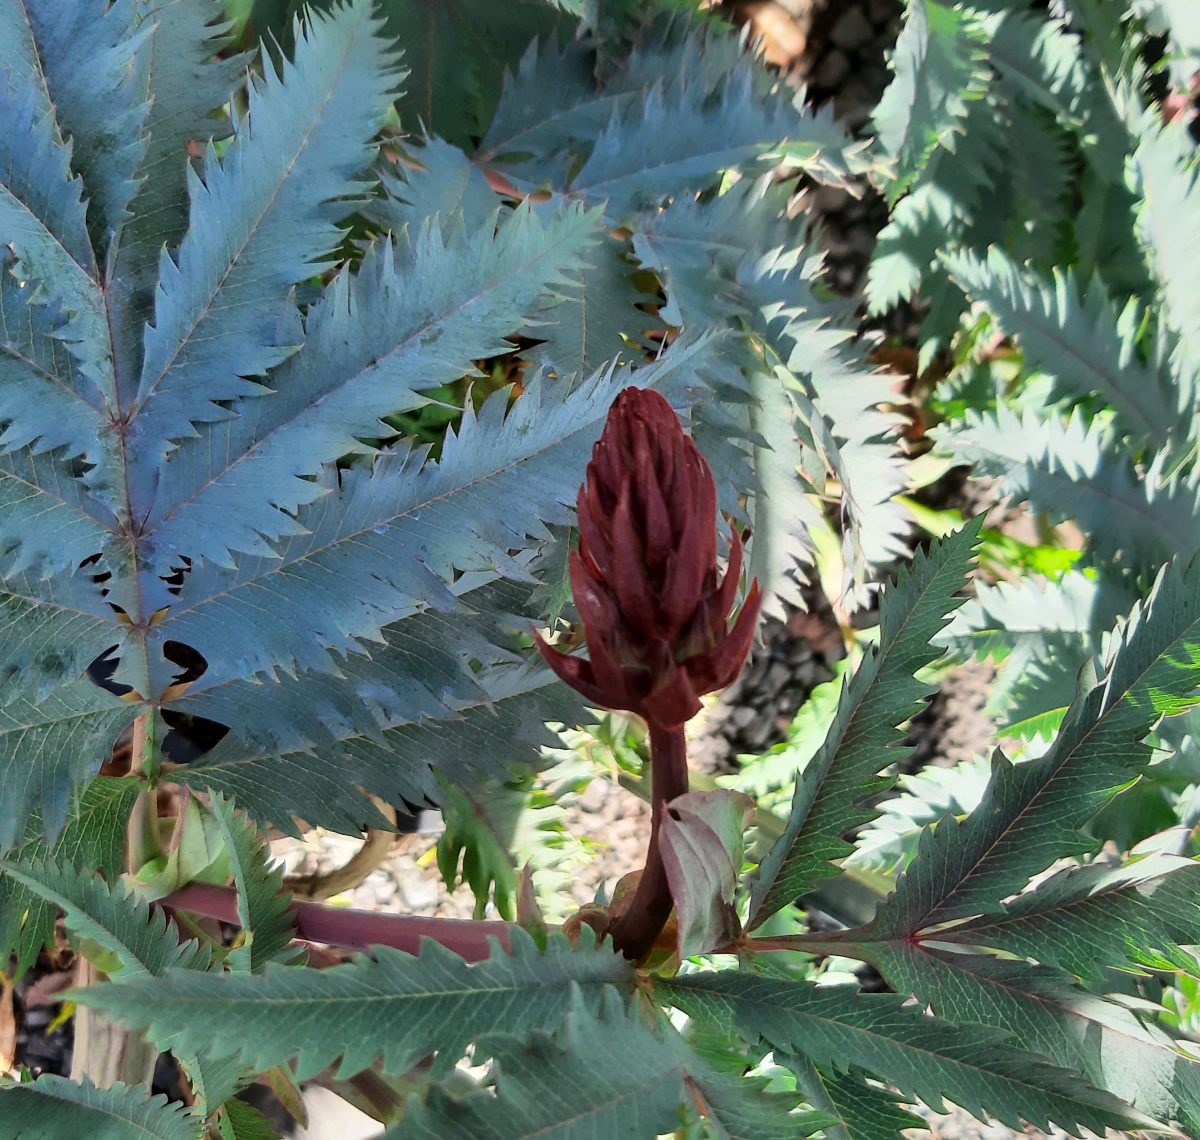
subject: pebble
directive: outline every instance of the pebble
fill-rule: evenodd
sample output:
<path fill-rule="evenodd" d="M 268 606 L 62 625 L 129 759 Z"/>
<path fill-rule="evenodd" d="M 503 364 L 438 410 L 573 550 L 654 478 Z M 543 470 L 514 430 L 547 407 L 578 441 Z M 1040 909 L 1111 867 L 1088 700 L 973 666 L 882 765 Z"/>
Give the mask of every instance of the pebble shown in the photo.
<path fill-rule="evenodd" d="M 842 52 L 834 50 L 830 52 L 813 72 L 812 81 L 818 87 L 833 91 L 847 78 L 850 72 L 850 62 Z"/>
<path fill-rule="evenodd" d="M 901 3 L 897 0 L 867 0 L 867 15 L 873 24 L 888 26 L 899 22 L 902 10 Z"/>
<path fill-rule="evenodd" d="M 876 32 L 860 7 L 855 6 L 847 9 L 835 22 L 830 32 L 830 39 L 835 46 L 847 52 L 854 51 L 872 42 Z"/>

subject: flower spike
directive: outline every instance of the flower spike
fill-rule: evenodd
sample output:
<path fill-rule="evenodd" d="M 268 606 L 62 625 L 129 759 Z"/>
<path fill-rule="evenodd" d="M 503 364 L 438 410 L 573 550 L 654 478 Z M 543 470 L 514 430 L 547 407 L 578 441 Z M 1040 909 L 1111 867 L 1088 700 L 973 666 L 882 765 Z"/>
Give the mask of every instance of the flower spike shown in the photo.
<path fill-rule="evenodd" d="M 631 388 L 618 395 L 593 454 L 577 503 L 581 540 L 569 563 L 572 590 L 587 636 L 590 660 L 565 656 L 537 636 L 538 647 L 551 669 L 588 699 L 609 708 L 634 712 L 663 727 L 679 727 L 701 710 L 700 696 L 730 684 L 745 663 L 762 598 L 755 582 L 731 629 L 729 624 L 742 566 L 742 538 L 734 531 L 726 575 L 720 580 L 716 557 L 716 488 L 710 469 L 667 401 L 653 391 Z"/>

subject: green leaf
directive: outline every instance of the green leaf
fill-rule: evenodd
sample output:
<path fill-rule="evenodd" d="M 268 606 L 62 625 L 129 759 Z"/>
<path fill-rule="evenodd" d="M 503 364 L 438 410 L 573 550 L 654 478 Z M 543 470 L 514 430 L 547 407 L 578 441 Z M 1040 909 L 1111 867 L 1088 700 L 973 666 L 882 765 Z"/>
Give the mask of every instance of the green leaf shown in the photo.
<path fill-rule="evenodd" d="M 377 164 L 383 193 L 364 204 L 363 213 L 374 225 L 398 238 L 407 227 L 415 234 L 436 215 L 447 239 L 460 219 L 467 232 L 474 233 L 498 210 L 501 200 L 491 189 L 482 171 L 458 148 L 435 136 L 427 136 L 417 145 L 405 148 L 403 161 L 394 167 L 383 161 Z"/>
<path fill-rule="evenodd" d="M 127 413 L 134 398 L 143 345 L 144 324 L 152 307 L 161 251 L 177 249 L 188 222 L 187 180 L 190 142 L 204 147 L 215 137 L 224 137 L 229 131 L 228 117 L 213 114 L 227 103 L 231 91 L 242 84 L 248 60 L 239 54 L 216 58 L 225 41 L 221 0 L 137 0 L 144 19 L 138 30 L 144 41 L 140 51 L 140 76 L 146 105 L 142 158 L 137 173 L 142 179 L 135 192 L 117 242 L 108 299 L 117 352 L 124 364 L 116 376 L 120 410 Z M 152 17 L 147 20 L 145 10 L 152 2 Z"/>
<path fill-rule="evenodd" d="M 279 1134 L 267 1118 L 253 1106 L 239 1099 L 231 1098 L 224 1103 L 217 1118 L 217 1127 L 220 1140 L 279 1140 Z"/>
<path fill-rule="evenodd" d="M 413 72 L 397 105 L 403 127 L 413 133 L 420 127 L 465 147 L 486 128 L 497 103 L 505 70 L 515 65 L 531 42 L 558 29 L 569 31 L 571 24 L 543 0 L 518 0 L 498 5 L 486 0 L 382 0 L 387 34 L 398 41 Z"/>
<path fill-rule="evenodd" d="M 456 1101 L 433 1085 L 422 1103 L 410 1105 L 401 1123 L 384 1135 L 392 1140 L 514 1140 L 537 1137 L 548 1140 L 608 1136 L 650 1137 L 675 1130 L 686 1090 L 674 1048 L 628 1013 L 618 995 L 610 993 L 594 1014 L 582 1000 L 574 1000 L 559 1039 L 536 1028 L 526 1042 L 509 1037 L 484 1038 L 477 1047 L 476 1057 L 491 1056 L 496 1070 L 493 1089 L 478 1091 Z"/>
<path fill-rule="evenodd" d="M 47 421 L 54 413 L 70 409 L 70 424 L 40 424 L 36 406 L 23 405 L 24 415 L 17 430 L 31 439 L 49 433 L 67 432 L 75 448 L 110 464 L 113 460 L 112 435 L 101 431 L 98 417 L 117 405 L 114 366 L 99 275 L 86 224 L 82 181 L 71 173 L 69 148 L 62 143 L 52 116 L 39 108 L 43 98 L 32 87 L 16 93 L 0 82 L 0 225 L 16 263 L 4 267 L 34 288 L 28 293 L 62 313 L 61 326 L 56 333 L 80 367 L 68 375 L 67 391 L 49 407 L 42 409 Z M 89 446 L 83 442 L 88 428 L 96 437 Z"/>
<path fill-rule="evenodd" d="M 468 1044 L 489 1032 L 516 1033 L 553 1024 L 570 1009 L 573 993 L 581 990 L 593 1009 L 607 986 L 631 987 L 631 967 L 609 948 L 570 950 L 562 937 L 552 939 L 543 954 L 523 931 L 513 929 L 511 954 L 496 949 L 488 960 L 471 966 L 430 939 L 418 959 L 386 947 L 344 966 L 319 971 L 270 963 L 263 974 L 206 974 L 177 970 L 164 977 L 75 991 L 71 998 L 133 1028 L 142 1029 L 158 1046 L 204 1054 L 218 1042 L 259 1073 L 295 1057 L 297 1079 L 303 1079 L 341 1058 L 338 1075 L 350 1077 L 382 1057 L 384 1072 L 402 1074 L 429 1053 L 438 1050 L 437 1071 L 450 1070 Z"/>
<path fill-rule="evenodd" d="M 785 150 L 811 175 L 821 181 L 838 181 L 850 175 L 849 138 L 834 125 L 829 111 L 815 114 L 780 93 L 761 94 L 757 62 L 747 59 L 732 70 L 712 99 L 703 83 L 684 87 L 673 97 L 654 86 L 624 120 L 615 118 L 600 135 L 582 168 L 571 179 L 568 189 L 594 203 L 607 202 L 607 215 L 613 223 L 627 220 L 634 212 L 656 206 L 683 186 L 701 188 L 712 184 L 726 169 L 756 166 L 762 159 Z"/>
<path fill-rule="evenodd" d="M 263 392 L 243 377 L 260 375 L 289 355 L 300 340 L 291 292 L 296 285 L 321 271 L 341 235 L 337 223 L 348 211 L 346 199 L 364 189 L 360 177 L 372 158 L 370 142 L 382 125 L 398 76 L 393 57 L 376 35 L 380 26 L 367 0 L 351 0 L 328 16 L 313 12 L 297 38 L 295 60 L 277 66 L 263 54 L 263 79 L 250 85 L 248 117 L 240 123 L 222 160 L 209 144 L 202 177 L 189 177 L 191 208 L 189 228 L 176 257 L 161 258 L 153 323 L 147 327 L 133 439 L 141 462 L 161 461 L 161 447 L 192 434 L 188 424 L 226 418 L 215 402 Z"/>
<path fill-rule="evenodd" d="M 521 207 L 498 227 L 494 210 L 471 232 L 456 224 L 448 232 L 429 222 L 397 248 L 384 241 L 372 245 L 357 273 L 340 272 L 304 320 L 305 347 L 271 374 L 276 391 L 237 404 L 238 415 L 202 427 L 194 439 L 186 441 L 165 470 L 148 527 L 157 543 L 232 567 L 234 551 L 271 557 L 275 539 L 304 533 L 294 515 L 329 494 L 328 484 L 311 478 L 340 456 L 373 450 L 359 441 L 394 434 L 380 417 L 420 406 L 427 398 L 418 394 L 475 372 L 473 361 L 512 352 L 507 336 L 539 330 L 525 325 L 556 300 L 596 238 L 599 214 L 572 207 L 543 213 Z"/>
<path fill-rule="evenodd" d="M 466 410 L 457 433 L 447 432 L 437 463 L 426 462 L 425 450 L 403 441 L 379 455 L 372 467 L 354 467 L 340 473 L 340 487 L 298 511 L 296 533 L 280 543 L 279 558 L 245 560 L 230 570 L 206 561 L 192 569 L 167 618 L 155 626 L 152 636 L 190 644 L 209 661 L 206 685 L 299 669 L 337 672 L 336 653 L 364 652 L 367 642 L 379 642 L 382 627 L 430 606 L 444 612 L 455 606 L 452 588 L 464 576 L 525 578 L 516 554 L 547 538 L 547 522 L 567 523 L 592 443 L 599 434 L 612 399 L 633 377 L 612 368 L 569 390 L 548 379 L 530 380 L 511 406 L 508 391 L 496 391 L 478 411 Z M 633 373 L 639 386 L 655 388 L 668 397 L 706 386 L 695 372 L 708 338 L 676 342 L 667 355 Z M 307 621 L 295 622 L 296 606 L 310 606 Z M 337 592 L 323 589 L 331 575 L 344 584 Z M 314 589 L 320 593 L 320 605 L 310 605 Z M 353 589 L 346 576 L 353 565 Z"/>
<path fill-rule="evenodd" d="M 917 1007 L 904 1005 L 904 997 L 888 994 L 865 995 L 839 987 L 727 972 L 698 972 L 654 985 L 663 998 L 693 1016 L 733 1027 L 744 1036 L 761 1039 L 772 1048 L 801 1053 L 823 1069 L 843 1071 L 854 1065 L 897 1087 L 906 1099 L 918 1098 L 940 1111 L 946 1097 L 978 1117 L 990 1116 L 1019 1129 L 1021 1117 L 1045 1129 L 1051 1121 L 1065 1128 L 1145 1127 L 1149 1119 L 1111 1096 L 1090 1087 L 1069 1071 L 1042 1064 L 1006 1043 L 1006 1035 L 980 1027 L 956 1025 L 927 1016 Z"/>
<path fill-rule="evenodd" d="M 1039 12 L 1006 11 L 991 39 L 987 54 L 999 80 L 1022 102 L 1043 111 L 1053 119 L 1059 131 L 1070 131 L 1093 170 L 1110 182 L 1121 182 L 1128 135 L 1116 114 L 1093 58 L 1092 45 L 1062 21 Z M 1071 24 L 1078 13 L 1071 12 Z"/>
<path fill-rule="evenodd" d="M 547 773 L 542 783 L 529 774 L 503 782 L 491 778 L 474 784 L 444 782 L 438 794 L 445 829 L 437 844 L 438 865 L 448 890 L 453 891 L 460 881 L 468 883 L 475 897 L 475 918 L 483 918 L 490 904 L 507 921 L 519 920 L 522 867 L 528 870 L 536 887 L 536 898 L 550 920 L 561 920 L 578 907 L 566 894 L 581 856 L 580 846 L 564 828 L 565 810 L 554 793 L 554 773 Z"/>
<path fill-rule="evenodd" d="M 818 1109 L 831 1115 L 835 1122 L 825 1127 L 826 1140 L 891 1140 L 902 1135 L 904 1130 L 924 1127 L 922 1119 L 906 1111 L 897 1104 L 894 1095 L 866 1083 L 860 1071 L 851 1070 L 842 1072 L 820 1069 L 805 1057 L 780 1052 L 776 1052 L 776 1059 L 796 1074 L 798 1084 L 811 1104 Z"/>
<path fill-rule="evenodd" d="M 797 712 L 788 728 L 787 738 L 761 755 L 739 757 L 744 766 L 735 776 L 719 778 L 722 783 L 753 795 L 762 806 L 775 810 L 790 803 L 797 774 L 807 766 L 822 746 L 834 721 L 840 696 L 852 663 L 851 658 L 843 658 L 833 666 L 834 678 L 815 687 Z"/>
<path fill-rule="evenodd" d="M 1135 342 L 1141 319 L 1140 305 L 1131 300 L 1119 314 L 1100 281 L 1094 280 L 1083 290 L 1071 271 L 1055 270 L 1050 282 L 1023 273 L 1000 249 L 990 249 L 986 260 L 969 253 L 958 253 L 944 258 L 950 273 L 971 299 L 983 302 L 1001 330 L 1017 337 L 1025 354 L 1025 366 L 1043 371 L 1056 378 L 1058 392 L 1077 398 L 1095 394 L 1114 408 L 1132 434 L 1155 444 L 1167 438 L 1179 424 L 1179 413 L 1168 386 L 1135 357 Z"/>
<path fill-rule="evenodd" d="M 180 942 L 178 927 L 166 919 L 165 912 L 138 895 L 121 879 L 109 885 L 92 870 L 43 860 L 24 862 L 0 861 L 0 872 L 64 910 L 66 927 L 74 936 L 90 940 L 115 957 L 121 968 L 107 972 L 121 982 L 158 978 L 174 967 L 187 971 L 204 971 L 211 961 L 207 950 L 195 941 Z"/>
<path fill-rule="evenodd" d="M 617 119 L 633 115 L 649 88 L 659 85 L 666 96 L 677 96 L 686 84 L 710 97 L 728 78 L 743 54 L 735 40 L 694 21 L 690 13 L 685 18 L 660 21 L 598 84 L 596 53 L 578 40 L 555 52 L 553 43 L 531 43 L 517 68 L 506 77 L 500 102 L 479 150 L 479 159 L 498 169 L 519 188 L 531 190 L 548 182 L 562 190 L 572 169 L 578 166 L 595 146 L 597 137 Z M 605 2 L 601 17 L 610 13 L 613 5 Z"/>
<path fill-rule="evenodd" d="M 893 204 L 911 185 L 924 168 L 935 148 L 954 149 L 954 136 L 961 131 L 968 101 L 980 98 L 989 78 L 986 66 L 986 32 L 975 14 L 931 0 L 911 0 L 891 62 L 894 76 L 872 114 L 880 148 L 895 164 L 895 178 L 886 186 L 887 199 Z"/>
<path fill-rule="evenodd" d="M 138 711 L 86 679 L 58 686 L 52 692 L 20 691 L 0 707 L 0 785 L 5 789 L 0 804 L 0 852 L 7 851 L 23 835 L 28 818 L 36 809 L 47 837 L 56 836 L 69 811 L 72 799 L 109 753 L 118 733 L 133 720 Z"/>
<path fill-rule="evenodd" d="M 230 953 L 228 961 L 236 969 L 260 973 L 269 961 L 289 959 L 289 946 L 295 932 L 289 908 L 290 895 L 284 889 L 282 871 L 269 865 L 270 851 L 251 822 L 238 816 L 230 802 L 218 793 L 212 796 L 212 810 L 220 823 L 237 893 L 237 914 L 246 941 Z"/>
<path fill-rule="evenodd" d="M 881 769 L 901 755 L 894 747 L 903 739 L 898 727 L 917 713 L 934 687 L 913 675 L 940 655 L 929 643 L 961 601 L 954 596 L 965 585 L 982 522 L 979 518 L 933 546 L 928 556 L 918 553 L 911 567 L 904 569 L 880 600 L 880 645 L 869 651 L 843 690 L 837 713 L 821 748 L 799 775 L 786 830 L 763 860 L 751 885 L 750 930 L 803 893 L 817 880 L 837 873 L 832 861 L 843 858 L 853 849 L 842 837 L 845 832 L 870 820 L 875 811 L 858 806 L 864 798 L 887 787 L 891 781 L 878 776 Z"/>
<path fill-rule="evenodd" d="M 1095 865 L 1062 871 L 1004 905 L 1002 914 L 974 919 L 937 933 L 937 942 L 990 948 L 1059 968 L 1086 981 L 1101 982 L 1106 967 L 1126 968 L 1131 962 L 1154 970 L 1179 971 L 1200 977 L 1200 962 L 1180 946 L 1191 942 L 1200 926 L 1200 864 L 1166 855 L 1155 855 L 1118 867 Z"/>
<path fill-rule="evenodd" d="M 1075 695 L 1076 679 L 1085 662 L 1102 651 L 1104 638 L 1119 616 L 1127 612 L 1136 598 L 1128 583 L 1111 574 L 1071 571 L 1050 582 L 1029 577 L 1012 582 L 978 585 L 975 597 L 966 603 L 939 640 L 954 652 L 996 662 L 1000 668 L 988 700 L 987 711 L 1006 735 L 1032 736 L 1039 733 L 1050 739 Z"/>
<path fill-rule="evenodd" d="M 977 475 L 996 478 L 998 491 L 1018 501 L 1027 500 L 1036 512 L 1045 512 L 1054 522 L 1070 518 L 1088 536 L 1090 558 L 1100 562 L 1121 552 L 1139 566 L 1156 567 L 1176 554 L 1189 554 L 1200 548 L 1200 492 L 1196 486 L 1200 469 L 1182 469 L 1167 477 L 1161 469 L 1167 453 L 1146 472 L 1135 468 L 1128 448 L 1099 422 L 1087 425 L 1077 411 L 1064 420 L 1030 411 L 1020 414 L 1002 405 L 993 413 L 970 412 L 953 430 L 936 429 L 931 433 L 941 448 L 957 462 L 974 465 Z"/>
<path fill-rule="evenodd" d="M 514 770 L 536 759 L 540 747 L 556 743 L 544 722 L 576 723 L 585 716 L 581 700 L 545 669 L 513 666 L 487 671 L 475 693 L 456 703 L 456 714 L 450 719 L 425 719 L 419 714 L 389 716 L 385 722 L 326 734 L 316 749 L 307 739 L 290 739 L 280 744 L 256 744 L 231 737 L 176 777 L 191 786 L 230 795 L 258 822 L 290 830 L 293 814 L 312 824 L 352 834 L 377 816 L 364 791 L 392 803 L 440 800 L 439 777 L 452 783 L 470 783 L 486 777 L 511 778 Z M 328 703 L 317 711 L 329 714 L 338 685 L 302 684 L 292 696 Z M 398 681 L 419 674 L 419 660 L 401 657 L 397 662 L 398 703 L 408 695 Z M 367 676 L 362 689 L 387 708 L 390 699 L 377 677 Z M 434 718 L 446 717 L 444 706 L 429 710 Z M 424 629 L 448 624 L 443 620 L 424 623 Z"/>
<path fill-rule="evenodd" d="M 25 842 L 6 856 L 14 863 L 29 864 L 43 860 L 94 869 L 108 881 L 114 881 L 124 869 L 126 833 L 130 810 L 137 792 L 137 781 L 102 777 L 89 783 L 81 794 L 79 803 L 68 819 L 48 855 L 40 820 L 36 817 L 29 822 Z M 12 953 L 17 954 L 19 976 L 34 963 L 41 948 L 53 940 L 57 907 L 24 887 L 8 876 L 0 875 L 0 961 L 7 961 Z"/>
<path fill-rule="evenodd" d="M 204 1123 L 179 1103 L 169 1103 L 164 1095 L 149 1096 L 144 1089 L 118 1084 L 101 1090 L 89 1082 L 75 1083 L 58 1076 L 46 1074 L 31 1082 L 18 1084 L 0 1084 L 0 1113 L 10 1136 L 19 1136 L 21 1140 L 61 1140 L 65 1137 L 87 1137 L 91 1140 L 200 1140 Z"/>
<path fill-rule="evenodd" d="M 899 941 L 872 950 L 872 956 L 888 982 L 903 994 L 913 993 L 942 1017 L 985 1025 L 1013 1035 L 1027 1048 L 1079 1072 L 1097 1087 L 1105 1088 L 1160 1122 L 1178 1120 L 1190 1135 L 1200 1121 L 1200 1063 L 1181 1052 L 1161 1030 L 1145 1025 L 1127 1008 L 1075 988 L 1060 975 L 1019 962 L 1000 960 L 981 954 L 950 954 L 932 947 Z"/>
<path fill-rule="evenodd" d="M 1132 165 L 1142 203 L 1139 213 L 1139 233 L 1162 290 L 1162 315 L 1169 326 L 1178 334 L 1192 361 L 1200 360 L 1200 279 L 1192 252 L 1193 233 L 1188 221 L 1200 215 L 1200 189 L 1197 185 L 1194 146 L 1182 124 L 1161 125 L 1155 112 L 1143 111 L 1137 126 L 1137 142 Z"/>
<path fill-rule="evenodd" d="M 659 836 L 660 851 L 676 913 L 679 958 L 708 953 L 734 940 L 741 931 L 733 900 L 743 862 L 745 829 L 754 810 L 754 801 L 749 797 L 733 791 L 687 792 L 668 803 Z"/>
<path fill-rule="evenodd" d="M 569 273 L 569 282 L 556 291 L 560 298 L 527 333 L 543 341 L 530 355 L 531 362 L 545 364 L 561 376 L 585 377 L 615 358 L 637 359 L 647 331 L 657 323 L 636 306 L 647 299 L 634 285 L 631 276 L 636 267 L 625 258 L 625 246 L 609 239 L 589 250 L 586 262 Z"/>
<path fill-rule="evenodd" d="M 881 231 L 868 268 L 866 291 L 869 313 L 881 313 L 912 296 L 934 267 L 938 254 L 955 242 L 970 236 L 971 244 L 999 241 L 1011 218 L 1002 204 L 997 216 L 997 202 L 1005 202 L 1005 177 L 1004 156 L 1011 142 L 1008 119 L 990 101 L 981 99 L 968 103 L 962 136 L 955 139 L 955 149 L 936 148 L 913 189 L 895 204 L 887 225 Z M 950 308 L 952 323 L 958 321 L 949 297 L 938 297 L 942 306 Z M 936 292 L 936 278 L 923 289 L 927 295 Z"/>
<path fill-rule="evenodd" d="M 798 568 L 811 560 L 817 532 L 824 524 L 818 500 L 828 493 L 827 475 L 836 478 L 846 522 L 848 585 L 862 587 L 869 565 L 893 559 L 901 552 L 904 521 L 890 500 L 905 482 L 893 439 L 899 420 L 878 405 L 895 400 L 890 378 L 878 375 L 851 344 L 841 307 L 818 298 L 821 260 L 805 231 L 790 218 L 786 196 L 768 180 L 744 179 L 714 199 L 677 201 L 634 222 L 633 248 L 641 261 L 661 278 L 669 301 L 660 314 L 668 322 L 694 331 L 730 324 L 742 334 L 740 364 L 749 374 L 753 397 L 747 424 L 770 448 L 755 442 L 750 564 L 767 594 L 766 609 L 771 613 L 773 597 L 799 604 Z"/>
<path fill-rule="evenodd" d="M 990 775 L 990 765 L 985 758 L 975 758 L 950 768 L 929 765 L 917 774 L 901 774 L 897 783 L 906 790 L 904 794 L 888 799 L 879 805 L 880 816 L 866 827 L 857 838 L 854 850 L 843 865 L 847 867 L 869 868 L 893 876 L 905 869 L 915 856 L 923 829 L 947 815 L 963 816 L 976 807 L 984 794 Z"/>
<path fill-rule="evenodd" d="M 1150 748 L 1141 742 L 1163 715 L 1181 712 L 1192 703 L 1200 676 L 1200 562 L 1197 558 L 1186 571 L 1177 562 L 1163 569 L 1146 604 L 1137 606 L 1113 640 L 1103 678 L 1078 694 L 1054 743 L 1044 756 L 1014 766 L 997 751 L 991 784 L 978 808 L 962 823 L 947 817 L 925 832 L 917 858 L 877 914 L 871 930 L 886 937 L 915 932 L 948 919 L 1001 911 L 1000 899 L 1021 889 L 1029 878 L 1056 859 L 1089 851 L 1095 842 L 1078 830 L 1093 814 L 1139 775 L 1150 759 Z"/>
<path fill-rule="evenodd" d="M 25 0 L 18 6 L 28 21 L 28 43 L 36 50 L 36 77 L 44 84 L 47 106 L 52 106 L 58 132 L 71 140 L 72 167 L 81 177 L 88 202 L 88 221 L 97 262 L 103 262 L 127 215 L 126 209 L 138 186 L 134 175 L 142 159 L 145 145 L 143 129 L 149 106 L 139 83 L 145 32 L 137 27 L 139 14 L 136 0 L 119 0 L 100 13 L 84 0 Z"/>

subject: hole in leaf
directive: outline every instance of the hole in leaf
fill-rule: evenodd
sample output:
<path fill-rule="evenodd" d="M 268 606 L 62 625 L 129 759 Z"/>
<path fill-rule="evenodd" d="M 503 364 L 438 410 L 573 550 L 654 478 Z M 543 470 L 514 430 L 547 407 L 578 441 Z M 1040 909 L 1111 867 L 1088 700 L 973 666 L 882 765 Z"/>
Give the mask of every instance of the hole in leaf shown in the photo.
<path fill-rule="evenodd" d="M 191 764 L 213 749 L 229 732 L 229 727 L 207 718 L 165 708 L 162 712 L 162 719 L 168 728 L 161 745 L 164 758 L 172 763 L 182 765 Z"/>
<path fill-rule="evenodd" d="M 87 678 L 101 688 L 117 696 L 124 696 L 132 691 L 132 687 L 112 680 L 119 664 L 118 644 L 109 647 L 89 664 L 86 670 Z"/>
<path fill-rule="evenodd" d="M 196 680 L 208 670 L 208 664 L 204 656 L 187 644 L 172 640 L 166 640 L 163 645 L 162 654 L 169 662 L 180 667 L 181 671 L 174 676 L 174 684 L 185 684 Z"/>

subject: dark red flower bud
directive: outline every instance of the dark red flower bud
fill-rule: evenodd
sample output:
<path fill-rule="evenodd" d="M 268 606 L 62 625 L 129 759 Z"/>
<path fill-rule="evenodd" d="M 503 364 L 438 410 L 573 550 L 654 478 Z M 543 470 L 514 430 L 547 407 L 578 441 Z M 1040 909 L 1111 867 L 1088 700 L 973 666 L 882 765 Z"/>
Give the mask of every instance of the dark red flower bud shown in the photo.
<path fill-rule="evenodd" d="M 680 726 L 700 710 L 699 696 L 730 684 L 741 670 L 751 643 L 761 601 L 756 581 L 731 629 L 729 623 L 741 574 L 743 545 L 735 529 L 726 574 L 719 582 L 716 555 L 716 490 L 711 471 L 666 400 L 649 390 L 625 389 L 613 403 L 578 497 L 579 549 L 569 557 L 573 597 L 585 629 L 590 659 L 566 656 L 536 637 L 544 659 L 562 679 L 599 706 L 633 712 L 662 727 Z"/>

